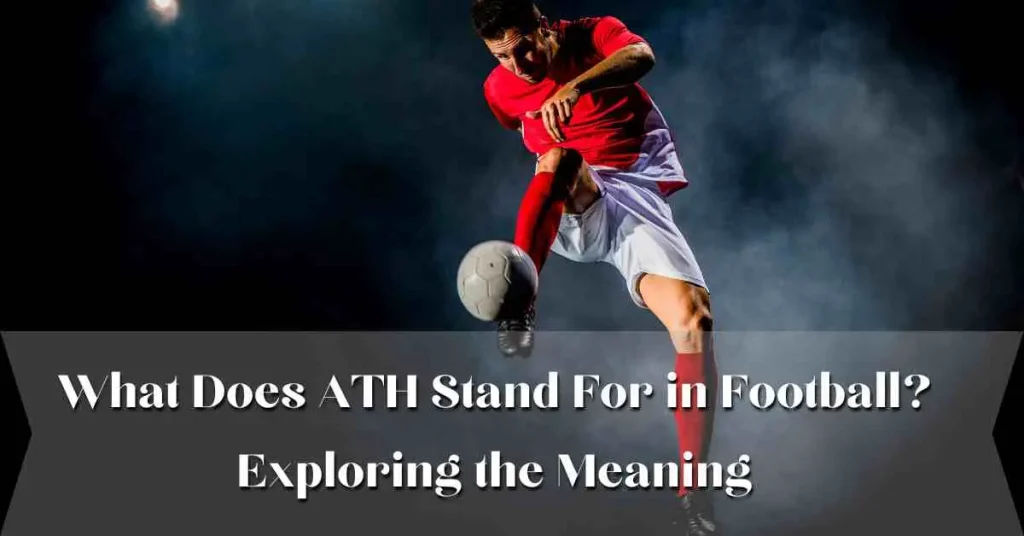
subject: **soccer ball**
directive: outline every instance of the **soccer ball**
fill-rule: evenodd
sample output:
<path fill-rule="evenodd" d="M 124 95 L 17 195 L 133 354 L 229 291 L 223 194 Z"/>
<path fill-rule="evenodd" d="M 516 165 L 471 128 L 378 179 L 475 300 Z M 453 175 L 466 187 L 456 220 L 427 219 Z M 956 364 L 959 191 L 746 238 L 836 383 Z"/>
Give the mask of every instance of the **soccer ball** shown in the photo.
<path fill-rule="evenodd" d="M 475 318 L 485 321 L 494 321 L 523 308 L 536 296 L 539 278 L 535 265 L 527 253 L 513 243 L 497 240 L 480 243 L 469 250 L 462 260 L 458 270 L 457 282 L 458 294 L 464 306 Z"/>

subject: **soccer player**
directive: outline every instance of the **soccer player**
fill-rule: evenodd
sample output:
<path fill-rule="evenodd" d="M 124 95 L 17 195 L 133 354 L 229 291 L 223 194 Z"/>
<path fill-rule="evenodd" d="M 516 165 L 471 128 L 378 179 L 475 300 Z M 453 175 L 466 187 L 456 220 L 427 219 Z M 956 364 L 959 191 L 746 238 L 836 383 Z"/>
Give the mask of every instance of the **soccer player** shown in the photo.
<path fill-rule="evenodd" d="M 674 220 L 666 197 L 688 185 L 670 131 L 649 94 L 637 82 L 654 67 L 655 58 L 650 45 L 614 17 L 595 17 L 549 23 L 531 0 L 474 0 L 471 12 L 476 32 L 499 63 L 483 83 L 485 100 L 501 125 L 519 132 L 528 151 L 537 157 L 535 171 L 519 207 L 514 242 L 528 253 L 540 273 L 551 250 L 575 262 L 604 262 L 617 267 L 635 304 L 652 312 L 667 329 L 675 351 L 675 369 L 678 383 L 705 383 L 714 401 L 718 377 L 711 342 L 712 321 L 709 292 L 695 257 Z M 705 462 L 712 430 L 713 409 L 675 410 L 681 462 Z M 536 307 L 532 304 L 498 322 L 499 349 L 507 355 L 531 353 Z M 717 533 L 707 494 L 681 484 L 679 489 L 688 533 L 694 536 Z"/>

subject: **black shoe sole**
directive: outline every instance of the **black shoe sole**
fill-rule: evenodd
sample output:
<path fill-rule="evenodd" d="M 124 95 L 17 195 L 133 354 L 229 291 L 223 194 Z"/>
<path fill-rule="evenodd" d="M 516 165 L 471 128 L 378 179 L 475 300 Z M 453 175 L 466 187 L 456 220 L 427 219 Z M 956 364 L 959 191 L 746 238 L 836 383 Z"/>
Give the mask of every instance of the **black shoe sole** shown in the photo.
<path fill-rule="evenodd" d="M 506 347 L 499 344 L 498 349 L 501 354 L 507 357 L 512 357 L 516 356 L 525 357 L 532 355 L 533 345 L 525 346 L 520 344 L 513 348 Z"/>

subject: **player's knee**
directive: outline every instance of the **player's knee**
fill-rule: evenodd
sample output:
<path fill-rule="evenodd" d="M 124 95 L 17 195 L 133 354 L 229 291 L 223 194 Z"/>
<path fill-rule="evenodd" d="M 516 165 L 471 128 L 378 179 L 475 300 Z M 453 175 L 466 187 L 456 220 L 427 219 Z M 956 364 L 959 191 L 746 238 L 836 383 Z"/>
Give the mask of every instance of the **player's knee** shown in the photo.
<path fill-rule="evenodd" d="M 578 151 L 570 149 L 552 148 L 543 154 L 538 161 L 537 172 L 555 173 L 555 187 L 563 190 L 571 187 L 583 168 L 583 157 Z"/>
<path fill-rule="evenodd" d="M 555 147 L 550 149 L 540 156 L 538 160 L 537 167 L 537 172 L 549 172 L 556 173 L 563 172 L 571 168 L 578 169 L 582 163 L 582 156 L 577 150 Z"/>
<path fill-rule="evenodd" d="M 670 330 L 689 333 L 697 335 L 711 332 L 713 328 L 713 319 L 711 311 L 709 295 L 705 289 L 687 283 L 687 290 L 680 298 L 678 312 L 671 321 Z"/>
<path fill-rule="evenodd" d="M 694 312 L 688 311 L 681 311 L 680 314 L 669 322 L 667 327 L 670 332 L 692 336 L 700 336 L 711 331 L 712 321 L 710 314 L 703 311 L 699 310 Z"/>
<path fill-rule="evenodd" d="M 711 332 L 714 325 L 709 294 L 707 290 L 698 286 L 690 285 L 691 304 L 690 307 L 692 311 L 692 322 L 703 332 Z"/>
<path fill-rule="evenodd" d="M 557 170 L 562 157 L 567 150 L 560 148 L 552 148 L 540 156 L 537 162 L 536 169 L 538 173 L 544 172 L 553 173 Z"/>

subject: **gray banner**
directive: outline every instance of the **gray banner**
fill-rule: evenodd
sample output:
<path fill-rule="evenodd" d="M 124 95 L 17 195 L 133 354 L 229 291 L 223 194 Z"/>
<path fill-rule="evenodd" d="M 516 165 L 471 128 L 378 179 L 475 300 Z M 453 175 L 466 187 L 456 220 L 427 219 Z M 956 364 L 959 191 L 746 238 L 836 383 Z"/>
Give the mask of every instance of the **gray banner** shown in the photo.
<path fill-rule="evenodd" d="M 329 531 L 368 534 L 441 529 L 517 534 L 681 534 L 672 490 L 570 487 L 571 470 L 593 453 L 596 475 L 606 461 L 655 468 L 662 462 L 678 462 L 674 424 L 666 399 L 675 354 L 663 333 L 540 333 L 533 358 L 509 360 L 498 355 L 492 333 L 3 333 L 33 433 L 3 534 L 285 534 Z M 1021 333 L 787 333 L 719 333 L 716 338 L 718 366 L 723 388 L 716 399 L 717 413 L 711 460 L 727 472 L 748 455 L 751 493 L 737 499 L 717 490 L 714 501 L 725 535 L 857 534 L 1021 534 L 1020 528 L 990 434 Z M 439 409 L 433 379 L 448 374 L 459 382 L 551 382 L 557 392 L 539 391 L 537 403 L 557 399 L 559 409 Z M 495 451 L 517 468 L 534 460 L 543 472 L 543 483 L 533 488 L 479 489 L 475 464 Z M 394 474 L 378 474 L 377 489 L 345 487 L 373 471 L 372 462 L 394 465 L 397 450 L 403 463 L 428 462 L 439 486 L 396 489 Z M 363 408 L 364 394 L 352 375 L 395 375 L 396 387 L 409 388 L 407 375 L 416 375 L 415 393 L 392 393 L 398 408 L 388 409 L 384 383 L 375 383 L 374 409 Z M 619 394 L 613 385 L 650 384 L 650 397 L 639 387 L 640 409 L 609 409 L 602 404 L 601 393 Z M 594 387 L 584 409 L 574 409 L 577 380 Z M 325 400 L 334 377 L 350 408 L 340 408 L 336 397 Z M 457 455 L 460 474 L 445 480 L 442 463 Z M 97 393 L 93 410 L 79 375 L 86 375 Z M 264 399 L 278 404 L 269 410 L 255 405 L 260 396 Z M 741 491 L 743 478 L 725 479 Z M 265 480 L 269 487 L 244 487 Z"/>

